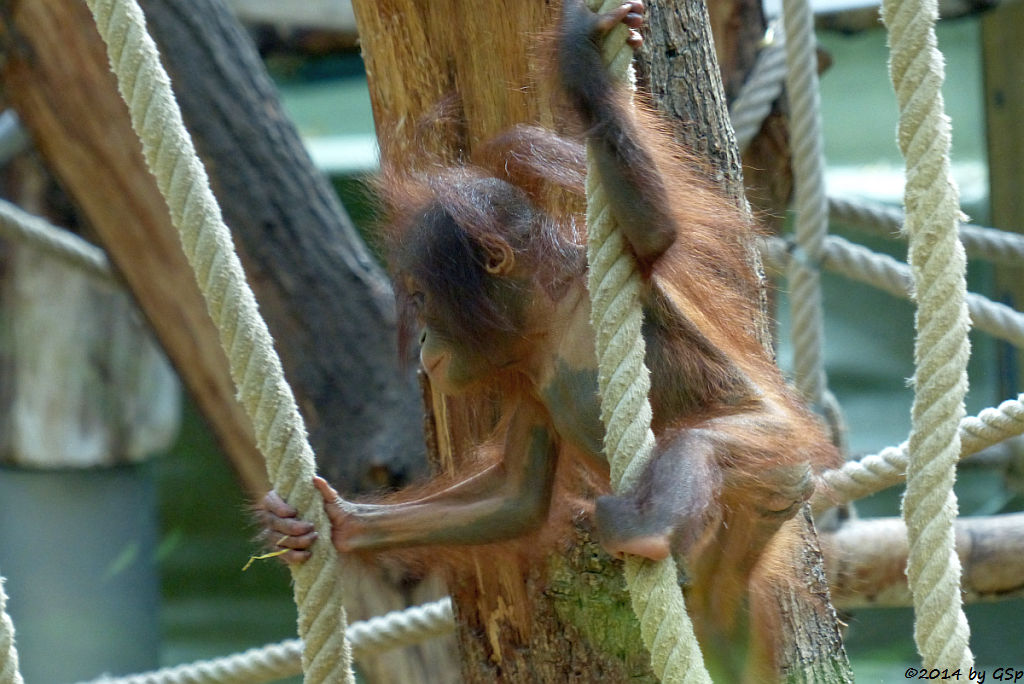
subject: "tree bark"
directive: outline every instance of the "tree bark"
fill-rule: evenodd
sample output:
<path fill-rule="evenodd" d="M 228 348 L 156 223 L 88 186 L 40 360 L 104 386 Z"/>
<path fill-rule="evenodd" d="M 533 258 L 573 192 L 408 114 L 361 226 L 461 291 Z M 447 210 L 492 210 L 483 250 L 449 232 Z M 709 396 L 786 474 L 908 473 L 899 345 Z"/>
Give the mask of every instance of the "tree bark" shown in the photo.
<path fill-rule="evenodd" d="M 707 163 L 707 170 L 723 191 L 736 205 L 745 207 L 742 166 L 729 118 L 727 102 L 707 8 L 703 2 L 689 1 L 649 2 L 648 13 L 649 30 L 636 62 L 638 83 L 651 94 L 654 105 L 672 125 L 675 138 Z M 730 35 L 723 45 L 740 44 L 741 38 Z M 724 22 L 722 27 L 731 27 L 730 22 Z"/>
<path fill-rule="evenodd" d="M 176 96 L 199 153 L 207 163 L 211 182 L 261 308 L 277 344 L 289 383 L 295 391 L 321 471 L 345 493 L 365 492 L 405 482 L 411 476 L 425 472 L 418 389 L 412 372 L 398 370 L 394 304 L 387 276 L 371 256 L 327 181 L 314 167 L 295 128 L 283 112 L 277 94 L 251 41 L 220 0 L 141 0 L 147 22 L 176 88 Z"/>

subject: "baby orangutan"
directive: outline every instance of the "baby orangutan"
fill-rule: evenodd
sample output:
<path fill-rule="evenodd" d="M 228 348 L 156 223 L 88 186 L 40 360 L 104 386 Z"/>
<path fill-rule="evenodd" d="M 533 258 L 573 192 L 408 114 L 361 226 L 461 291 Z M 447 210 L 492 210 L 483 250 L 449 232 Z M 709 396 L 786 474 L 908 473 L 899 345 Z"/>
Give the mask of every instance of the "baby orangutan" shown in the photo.
<path fill-rule="evenodd" d="M 794 399 L 753 330 L 758 315 L 757 284 L 744 247 L 751 231 L 746 219 L 694 171 L 700 165 L 677 148 L 607 75 L 598 46 L 608 31 L 624 22 L 633 47 L 639 46 L 644 4 L 634 0 L 605 15 L 594 15 L 576 0 L 566 1 L 558 37 L 557 69 L 564 92 L 580 119 L 613 213 L 644 276 L 644 331 L 656 447 L 651 465 L 633 491 L 597 498 L 593 520 L 598 538 L 608 552 L 662 559 L 672 553 L 686 567 L 687 601 L 709 666 L 731 680 L 741 676 L 774 679 L 775 604 L 759 599 L 776 574 L 787 570 L 772 558 L 799 539 L 791 518 L 812 493 L 816 473 L 838 457 L 813 418 Z M 366 504 L 345 501 L 321 478 L 315 483 L 326 499 L 333 545 L 341 552 L 386 550 L 409 546 L 482 544 L 518 537 L 546 522 L 559 459 L 578 458 L 607 481 L 585 261 L 577 226 L 583 218 L 561 218 L 541 209 L 544 183 L 582 191 L 582 146 L 549 132 L 521 126 L 502 138 L 505 153 L 483 165 L 464 165 L 431 174 L 430 179 L 385 181 L 395 238 L 390 260 L 407 339 L 413 329 L 420 335 L 420 361 L 434 388 L 452 395 L 484 386 L 500 389 L 504 411 L 501 459 L 471 476 L 413 498 Z M 273 491 L 262 502 L 264 523 L 289 562 L 303 562 L 317 534 Z"/>

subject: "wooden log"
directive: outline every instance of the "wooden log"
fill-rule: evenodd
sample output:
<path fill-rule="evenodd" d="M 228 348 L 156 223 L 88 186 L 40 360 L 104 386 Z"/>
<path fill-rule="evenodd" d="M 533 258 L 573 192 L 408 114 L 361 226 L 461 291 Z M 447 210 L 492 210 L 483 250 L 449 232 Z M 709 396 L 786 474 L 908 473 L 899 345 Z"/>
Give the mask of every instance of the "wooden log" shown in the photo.
<path fill-rule="evenodd" d="M 991 226 L 1014 232 L 1024 232 L 1024 194 L 1020 191 L 1024 181 L 1024 88 L 1020 87 L 1024 79 L 1024 3 L 1011 1 L 985 14 L 981 22 L 981 33 L 990 190 Z M 995 298 L 1019 310 L 1024 306 L 1024 267 L 1001 265 L 996 269 Z M 1021 389 L 1021 369 L 1024 358 L 1020 351 L 1004 343 L 999 345 L 999 397 L 1015 396 Z"/>
<path fill-rule="evenodd" d="M 115 285 L 101 281 L 30 246 L 0 242 L 0 350 L 0 463 L 35 468 L 86 468 L 139 462 L 174 442 L 180 422 L 180 391 L 177 378 L 128 296 Z"/>
<path fill-rule="evenodd" d="M 4 89 L 35 142 L 100 237 L 176 368 L 182 375 L 246 485 L 255 490 L 265 487 L 266 477 L 261 459 L 256 453 L 249 423 L 235 398 L 226 363 L 193 276 L 178 243 L 163 200 L 147 170 L 108 64 L 105 51 L 85 4 L 63 0 L 36 0 L 9 3 L 0 17 L 9 49 L 3 67 Z"/>
<path fill-rule="evenodd" d="M 825 556 L 825 566 L 834 601 L 839 608 L 911 606 L 912 602 L 905 571 L 908 551 L 906 526 L 900 518 L 877 518 L 845 522 L 837 531 L 822 534 L 821 541 Z M 997 516 L 960 518 L 956 522 L 955 532 L 957 552 L 963 568 L 961 584 L 965 602 L 1002 600 L 1024 595 L 1024 513 L 1011 513 Z"/>

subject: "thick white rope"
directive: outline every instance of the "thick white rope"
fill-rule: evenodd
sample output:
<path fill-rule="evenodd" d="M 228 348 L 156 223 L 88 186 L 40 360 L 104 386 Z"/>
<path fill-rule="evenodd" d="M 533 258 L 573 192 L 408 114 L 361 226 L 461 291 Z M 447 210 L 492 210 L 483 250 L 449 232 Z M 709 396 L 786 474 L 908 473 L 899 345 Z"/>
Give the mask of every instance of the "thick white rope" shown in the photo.
<path fill-rule="evenodd" d="M 825 243 L 822 264 L 825 268 L 849 279 L 866 283 L 895 296 L 909 298 L 912 290 L 912 277 L 908 266 L 888 255 L 875 252 L 837 236 L 829 236 Z M 967 303 L 973 327 L 1000 339 L 1007 341 L 1020 348 L 1024 348 L 1024 314 L 1002 303 L 994 302 L 979 294 L 967 292 Z M 761 242 L 760 247 L 767 267 L 782 271 L 791 258 L 787 241 L 774 237 Z"/>
<path fill-rule="evenodd" d="M 321 498 L 312 485 L 315 461 L 296 402 L 286 381 L 268 330 L 258 310 L 203 167 L 194 150 L 155 45 L 146 30 L 144 17 L 135 0 L 86 0 L 107 48 L 112 68 L 142 144 L 144 156 L 169 207 L 171 216 L 220 336 L 241 401 L 252 420 L 258 446 L 266 460 L 269 477 L 275 489 L 320 530 L 330 529 Z M 353 682 L 350 647 L 345 637 L 346 623 L 337 553 L 323 533 L 310 561 L 292 567 L 295 600 L 298 607 L 298 631 L 305 644 L 303 667 L 307 682 Z"/>
<path fill-rule="evenodd" d="M 302 641 L 297 638 L 232 655 L 125 677 L 101 677 L 86 684 L 259 684 L 301 674 Z M 449 633 L 455 629 L 451 601 L 447 597 L 434 602 L 402 611 L 396 611 L 349 625 L 348 633 L 354 657 L 358 659 L 373 654 L 410 645 Z"/>
<path fill-rule="evenodd" d="M 944 112 L 941 84 L 944 78 L 943 58 L 936 45 L 934 24 L 938 16 L 937 0 L 883 0 L 882 16 L 889 33 L 890 55 L 889 69 L 900 110 L 897 140 L 907 164 L 905 198 L 908 253 L 918 306 L 916 320 L 914 396 L 903 516 L 907 526 L 909 547 L 907 574 L 915 608 L 915 640 L 925 668 L 970 669 L 974 661 L 968 645 L 969 627 L 963 611 L 960 589 L 961 565 L 954 546 L 954 524 L 958 508 L 953 488 L 956 466 L 962 448 L 958 429 L 964 410 L 969 354 L 969 323 L 966 299 L 966 258 L 956 231 L 960 216 L 958 192 L 950 176 L 950 123 Z"/>
<path fill-rule="evenodd" d="M 0 575 L 0 684 L 24 684 L 19 669 L 18 655 L 15 644 L 15 632 L 13 624 L 6 609 L 7 597 L 4 587 L 4 578 Z"/>
<path fill-rule="evenodd" d="M 805 400 L 815 405 L 825 406 L 827 383 L 824 367 L 824 328 L 819 265 L 821 260 L 828 223 L 827 203 L 824 187 L 824 159 L 813 14 L 808 0 L 783 0 L 783 19 L 786 37 L 785 46 L 787 61 L 786 88 L 790 109 L 791 143 L 795 189 L 795 208 L 794 233 L 800 257 L 791 262 L 789 278 L 794 353 L 794 384 Z"/>
<path fill-rule="evenodd" d="M 734 129 L 738 149 L 744 151 L 757 135 L 775 103 L 782 94 L 787 71 L 785 41 L 781 25 L 773 24 L 768 30 L 754 65 L 747 77 L 739 93 L 730 105 L 730 116 Z"/>
<path fill-rule="evenodd" d="M 901 231 L 905 218 L 901 209 L 873 201 L 841 197 L 829 197 L 830 219 L 861 228 L 870 229 L 872 233 L 894 236 Z M 959 235 L 962 243 L 969 256 L 983 259 L 996 263 L 1019 264 L 1024 262 L 1024 235 L 971 224 L 960 224 Z"/>
<path fill-rule="evenodd" d="M 853 501 L 878 492 L 903 481 L 906 477 L 909 443 L 905 442 L 898 446 L 886 448 L 877 454 L 865 456 L 855 461 L 848 461 L 840 468 L 824 472 L 821 477 L 826 486 L 817 492 L 812 500 L 812 507 L 816 513 L 832 506 Z M 958 427 L 961 459 L 1004 440 L 1024 434 L 1024 394 L 1016 399 L 1006 400 L 997 407 L 983 409 L 976 417 L 963 418 Z"/>
<path fill-rule="evenodd" d="M 610 464 L 612 489 L 617 493 L 628 491 L 651 460 L 655 441 L 650 426 L 652 414 L 649 401 L 650 377 L 644 361 L 645 343 L 642 334 L 641 275 L 609 208 L 608 200 L 588 152 L 587 199 L 587 227 L 588 286 L 592 303 L 591 321 L 595 332 L 601 402 L 601 418 L 606 428 L 605 449 Z M 678 582 L 676 565 L 671 557 L 659 563 L 633 556 L 625 558 L 624 573 L 634 611 L 640 623 L 642 639 L 650 654 L 653 671 L 661 682 L 710 682 Z M 622 25 L 608 35 L 602 49 L 611 75 L 626 83 L 634 51 L 626 43 L 627 30 Z M 619 6 L 618 0 L 588 0 L 591 9 L 604 14 Z"/>

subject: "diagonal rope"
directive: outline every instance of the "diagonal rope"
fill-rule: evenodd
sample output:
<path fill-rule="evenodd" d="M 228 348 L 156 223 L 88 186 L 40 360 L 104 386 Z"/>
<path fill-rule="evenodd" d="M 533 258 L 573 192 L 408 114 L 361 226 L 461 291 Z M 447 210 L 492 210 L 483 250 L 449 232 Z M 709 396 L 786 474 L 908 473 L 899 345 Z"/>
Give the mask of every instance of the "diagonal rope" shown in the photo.
<path fill-rule="evenodd" d="M 84 684 L 261 684 L 301 674 L 302 641 L 298 639 L 291 639 L 228 656 L 201 661 L 123 677 L 101 677 Z M 454 627 L 451 599 L 446 597 L 433 602 L 401 611 L 395 611 L 350 625 L 348 633 L 355 659 L 421 642 L 427 639 L 450 633 Z M 7 684 L 1 678 L 0 684 Z"/>
<path fill-rule="evenodd" d="M 650 461 L 654 444 L 649 400 L 650 376 L 644 362 L 645 343 L 641 333 L 642 311 L 639 299 L 643 285 L 641 274 L 610 211 L 607 197 L 593 166 L 592 155 L 588 154 L 587 196 L 588 252 L 588 287 L 592 301 L 591 321 L 595 331 L 601 401 L 601 418 L 606 427 L 605 447 L 611 470 L 611 482 L 614 492 L 627 491 Z M 676 566 L 671 557 L 658 563 L 636 557 L 626 557 L 624 572 L 635 614 L 640 622 L 642 638 L 651 656 L 652 668 L 662 682 L 710 682 L 678 582 Z M 626 43 L 626 27 L 620 26 L 608 36 L 602 49 L 612 77 L 625 81 L 634 52 Z M 619 6 L 617 0 L 588 0 L 592 10 L 605 13 Z"/>
<path fill-rule="evenodd" d="M 817 491 L 812 499 L 812 508 L 816 514 L 832 506 L 853 501 L 865 497 L 902 482 L 906 478 L 909 446 L 908 441 L 897 446 L 885 448 L 877 454 L 868 455 L 854 461 L 848 461 L 842 467 L 824 472 L 821 476 L 825 486 Z M 1017 398 L 1005 401 L 998 406 L 984 409 L 975 417 L 963 418 L 958 427 L 960 442 L 960 458 L 964 458 L 995 444 L 1024 433 L 1024 394 Z"/>
<path fill-rule="evenodd" d="M 756 60 L 739 93 L 729 106 L 730 114 L 738 149 L 744 151 L 760 131 L 774 104 L 783 93 L 783 84 L 787 73 L 785 39 L 781 26 L 774 22 L 766 31 L 764 43 L 759 51 Z"/>
<path fill-rule="evenodd" d="M 842 197 L 829 197 L 829 209 L 831 219 L 879 234 L 894 236 L 901 231 L 905 218 L 902 210 L 882 203 L 858 198 Z M 1017 265 L 1024 261 L 1024 235 L 989 227 L 970 224 L 961 224 L 959 228 L 959 236 L 969 257 L 985 259 L 993 262 Z"/>
<path fill-rule="evenodd" d="M 915 610 L 915 640 L 925 667 L 969 670 L 974 661 L 968 645 L 969 629 L 962 607 L 960 588 L 961 565 L 954 547 L 954 525 L 958 506 L 952 487 L 962 447 L 958 427 L 964 411 L 969 351 L 964 250 L 956 234 L 960 215 L 958 192 L 950 177 L 950 126 L 940 89 L 944 76 L 943 59 L 937 48 L 934 27 L 938 15 L 937 0 L 883 0 L 882 16 L 889 33 L 890 53 L 889 68 L 900 109 L 898 144 L 906 160 L 905 229 L 909 241 L 908 256 L 916 292 L 915 391 L 908 448 L 907 485 L 902 505 L 909 543 L 907 573 Z"/>
<path fill-rule="evenodd" d="M 203 167 L 194 150 L 155 45 L 146 30 L 144 17 L 135 0 L 86 0 L 107 48 L 112 69 L 142 144 L 144 156 L 170 209 L 171 216 L 221 339 L 241 402 L 252 420 L 259 450 L 263 453 L 272 485 L 321 531 L 329 528 L 322 501 L 312 485 L 315 461 L 296 402 L 286 381 L 268 330 L 258 310 Z M 292 568 L 299 632 L 305 644 L 303 667 L 307 682 L 353 682 L 350 647 L 345 637 L 346 621 L 336 551 L 329 542 L 314 544 L 312 560 Z"/>
<path fill-rule="evenodd" d="M 826 238 L 823 255 L 822 266 L 849 279 L 865 283 L 897 297 L 909 298 L 912 294 L 913 284 L 910 269 L 907 265 L 886 254 L 874 252 L 867 248 L 833 235 Z M 992 301 L 978 293 L 968 292 L 966 300 L 973 328 L 1009 342 L 1019 348 L 1024 348 L 1024 313 L 1019 312 L 1004 304 Z M 794 257 L 790 253 L 787 241 L 775 236 L 762 241 L 759 245 L 767 267 L 781 271 Z"/>

